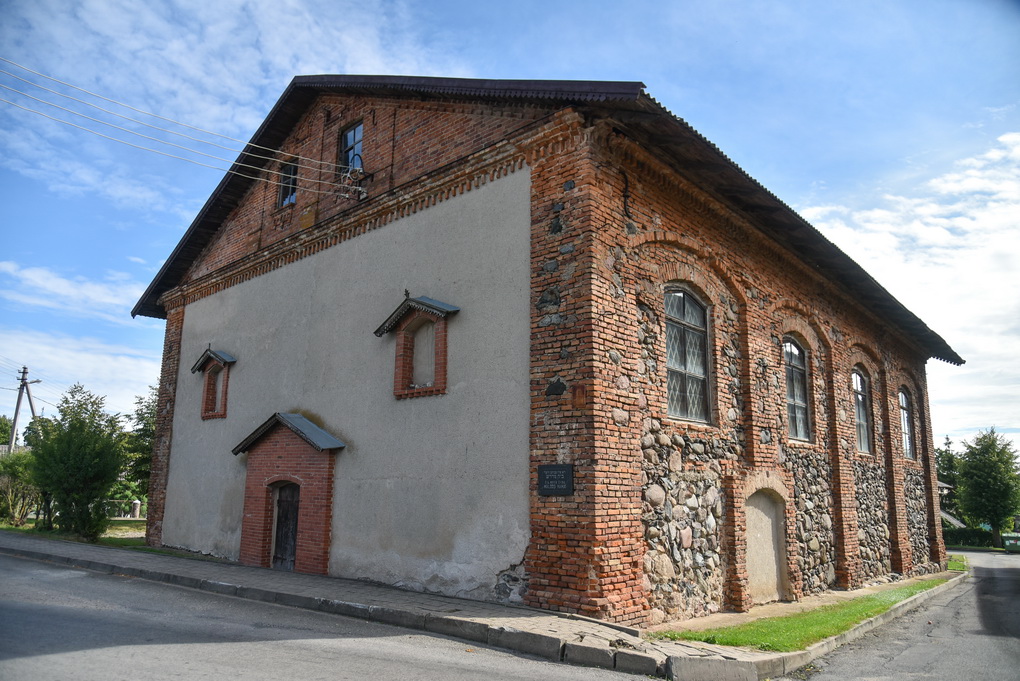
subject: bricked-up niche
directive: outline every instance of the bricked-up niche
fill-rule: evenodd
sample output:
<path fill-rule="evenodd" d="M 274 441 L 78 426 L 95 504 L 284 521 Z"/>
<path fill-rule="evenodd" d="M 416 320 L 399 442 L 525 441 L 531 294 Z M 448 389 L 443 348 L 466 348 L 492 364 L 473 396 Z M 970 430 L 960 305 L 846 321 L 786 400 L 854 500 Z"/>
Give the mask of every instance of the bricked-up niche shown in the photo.
<path fill-rule="evenodd" d="M 293 568 L 296 572 L 327 574 L 332 520 L 332 497 L 335 463 L 333 453 L 344 448 L 346 444 L 299 414 L 275 413 L 232 450 L 235 455 L 247 453 L 247 466 L 239 562 L 246 565 L 269 567 L 273 564 L 276 518 L 276 499 L 279 488 L 292 484 L 299 486 L 296 537 L 294 543 Z"/>
<path fill-rule="evenodd" d="M 215 351 L 210 348 L 205 351 L 191 369 L 192 374 L 202 372 L 204 382 L 201 412 L 202 419 L 226 418 L 227 413 L 227 403 L 229 376 L 230 367 L 237 361 L 234 357 L 223 351 Z"/>
<path fill-rule="evenodd" d="M 447 318 L 459 311 L 458 307 L 426 297 L 412 298 L 405 290 L 405 298 L 396 309 L 374 333 L 379 338 L 392 331 L 396 337 L 394 380 L 394 394 L 397 399 L 445 394 L 447 387 Z"/>

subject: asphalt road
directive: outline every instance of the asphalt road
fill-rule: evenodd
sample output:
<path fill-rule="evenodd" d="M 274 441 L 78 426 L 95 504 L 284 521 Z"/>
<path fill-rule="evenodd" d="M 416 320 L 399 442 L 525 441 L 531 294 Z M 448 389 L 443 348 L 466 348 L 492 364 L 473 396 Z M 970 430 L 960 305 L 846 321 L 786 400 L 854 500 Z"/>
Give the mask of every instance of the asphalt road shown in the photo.
<path fill-rule="evenodd" d="M 328 680 L 467 680 L 505 681 L 531 679 L 608 681 L 639 678 L 614 672 L 552 663 L 479 645 L 370 622 L 233 598 L 129 578 L 101 574 L 0 555 L 0 679 L 7 681 L 88 680 L 103 681 L 163 679 Z"/>
<path fill-rule="evenodd" d="M 963 584 L 937 596 L 915 610 L 814 662 L 815 673 L 800 673 L 783 678 L 816 681 L 907 681 L 917 679 L 937 681 L 1020 681 L 1020 554 L 966 553 L 973 571 Z"/>

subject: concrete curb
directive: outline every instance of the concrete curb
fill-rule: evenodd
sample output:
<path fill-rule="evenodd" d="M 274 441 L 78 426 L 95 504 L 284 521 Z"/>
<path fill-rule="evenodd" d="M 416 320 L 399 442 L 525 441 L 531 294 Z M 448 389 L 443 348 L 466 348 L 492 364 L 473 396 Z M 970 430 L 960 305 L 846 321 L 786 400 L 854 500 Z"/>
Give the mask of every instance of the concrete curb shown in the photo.
<path fill-rule="evenodd" d="M 109 574 L 118 574 L 212 593 L 362 619 L 451 637 L 574 665 L 611 669 L 628 673 L 666 677 L 675 681 L 694 679 L 701 681 L 758 681 L 787 674 L 915 608 L 929 599 L 959 584 L 969 573 L 961 573 L 945 583 L 896 604 L 883 614 L 862 622 L 851 630 L 813 645 L 804 651 L 771 655 L 733 649 L 734 656 L 715 654 L 702 656 L 668 655 L 658 649 L 655 653 L 622 647 L 569 642 L 557 636 L 484 623 L 474 619 L 304 595 L 200 578 L 164 570 L 154 570 L 0 545 L 0 553 Z M 613 625 L 611 629 L 636 637 L 640 632 L 633 628 Z M 566 619 L 588 619 L 575 616 L 548 613 Z"/>
<path fill-rule="evenodd" d="M 812 645 L 803 651 L 764 656 L 749 660 L 725 659 L 713 656 L 705 657 L 670 656 L 667 671 L 668 678 L 677 681 L 696 678 L 700 681 L 757 681 L 786 675 L 879 627 L 899 617 L 938 595 L 957 586 L 969 575 L 969 571 L 953 576 L 945 583 L 924 591 L 894 605 L 884 613 L 863 621 L 850 630 Z"/>
<path fill-rule="evenodd" d="M 143 569 L 31 550 L 0 546 L 0 553 L 109 574 L 123 575 L 223 595 L 357 618 L 405 628 L 439 634 L 568 664 L 614 669 L 629 673 L 665 676 L 667 660 L 664 655 L 652 655 L 635 650 L 627 650 L 565 642 L 559 637 L 502 626 L 493 626 L 474 620 L 447 615 L 435 615 L 409 610 L 315 597 L 198 578 L 167 571 Z M 638 635 L 639 630 L 614 624 L 611 628 L 627 634 Z M 569 619 L 585 619 L 574 615 L 548 614 Z"/>

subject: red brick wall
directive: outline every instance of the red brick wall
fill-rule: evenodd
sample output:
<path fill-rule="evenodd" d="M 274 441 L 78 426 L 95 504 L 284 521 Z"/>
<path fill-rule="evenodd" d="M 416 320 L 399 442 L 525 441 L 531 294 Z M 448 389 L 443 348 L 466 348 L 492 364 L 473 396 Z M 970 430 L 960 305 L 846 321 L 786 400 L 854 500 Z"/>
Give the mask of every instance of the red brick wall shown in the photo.
<path fill-rule="evenodd" d="M 240 553 L 240 563 L 268 568 L 271 564 L 273 541 L 273 486 L 290 482 L 300 485 L 295 572 L 327 574 L 332 516 L 332 499 L 335 459 L 332 452 L 318 452 L 286 426 L 276 425 L 248 451 Z"/>
<path fill-rule="evenodd" d="M 357 121 L 363 122 L 363 163 L 369 177 L 362 183 L 370 201 L 452 163 L 504 140 L 508 134 L 547 113 L 542 110 L 521 105 L 498 108 L 480 104 L 432 103 L 380 98 L 321 96 L 300 121 L 278 155 L 281 163 L 294 156 L 336 163 L 341 131 Z M 187 279 L 201 277 L 325 219 L 360 208 L 364 201 L 339 197 L 329 183 L 336 181 L 333 168 L 311 161 L 298 161 L 303 167 L 299 168 L 297 202 L 278 208 L 278 186 L 267 182 L 255 184 L 193 267 Z M 279 177 L 265 171 L 261 176 L 277 182 Z M 279 162 L 267 170 L 278 170 Z"/>
<path fill-rule="evenodd" d="M 413 310 L 407 314 L 394 331 L 396 338 L 395 348 L 394 395 L 399 399 L 445 394 L 447 387 L 447 319 L 421 310 Z M 414 367 L 414 331 L 424 322 L 432 322 L 434 326 L 434 379 L 431 386 L 411 387 Z"/>
<path fill-rule="evenodd" d="M 598 265 L 591 245 L 602 225 L 593 199 L 595 171 L 591 157 L 593 140 L 577 115 L 565 111 L 535 136 L 527 159 L 532 170 L 532 270 L 531 384 L 532 404 L 531 451 L 531 543 L 526 558 L 530 588 L 525 601 L 532 606 L 624 622 L 642 622 L 646 608 L 641 568 L 640 479 L 639 461 L 619 439 L 627 424 L 616 423 L 599 379 L 599 370 L 608 348 L 603 334 L 612 330 L 602 321 L 600 282 L 592 275 Z M 537 471 L 540 464 L 573 464 L 575 470 L 573 496 L 538 496 Z"/>
<path fill-rule="evenodd" d="M 892 569 L 915 570 L 903 507 L 904 471 L 914 466 L 925 474 L 932 561 L 943 561 L 923 358 L 908 341 L 791 254 L 764 238 L 753 224 L 698 188 L 699 177 L 685 178 L 605 124 L 593 127 L 569 109 L 554 115 L 523 106 L 496 107 L 332 96 L 319 98 L 284 146 L 286 153 L 335 161 L 338 132 L 357 120 L 363 121 L 368 200 L 359 202 L 306 191 L 314 174 L 300 176 L 297 205 L 277 208 L 275 186 L 255 185 L 174 295 L 183 305 L 389 223 L 527 164 L 532 176 L 531 389 L 530 459 L 532 540 L 526 558 L 530 605 L 631 623 L 661 616 L 669 603 L 648 581 L 645 560 L 660 539 L 649 537 L 652 518 L 663 513 L 645 497 L 653 481 L 687 476 L 690 487 L 721 494 L 720 527 L 699 537 L 719 558 L 712 569 L 676 563 L 691 579 L 674 578 L 669 588 L 700 579 L 699 608 L 748 607 L 742 507 L 756 480 L 788 487 L 787 523 L 788 571 L 795 597 L 836 584 L 853 587 L 885 570 L 881 554 L 867 571 L 860 557 L 858 480 L 881 481 L 882 499 L 864 509 L 888 520 L 890 537 L 883 548 Z M 666 417 L 662 294 L 664 283 L 685 282 L 709 304 L 712 384 L 710 422 L 702 425 Z M 803 339 L 810 361 L 812 440 L 794 443 L 786 436 L 781 341 L 786 332 Z M 874 371 L 875 454 L 863 458 L 855 452 L 850 370 L 860 352 L 869 355 Z M 899 457 L 896 388 L 908 378 L 916 401 L 919 458 L 915 464 Z M 536 494 L 538 465 L 571 462 L 575 472 L 575 493 L 569 498 Z M 180 335 L 181 318 L 168 320 L 163 390 L 172 398 L 177 366 L 171 345 Z M 802 490 L 798 473 L 807 465 L 819 468 L 822 491 Z M 822 548 L 814 552 L 800 530 L 808 519 L 817 526 L 827 515 L 831 528 L 812 532 Z M 251 513 L 264 519 L 265 490 L 260 488 Z M 156 444 L 168 451 L 170 431 L 166 421 Z M 811 500 L 824 500 L 824 513 L 803 508 Z M 150 541 L 158 541 L 159 520 L 150 520 Z M 264 536 L 246 550 L 264 550 Z M 154 458 L 154 477 L 166 458 Z"/>
<path fill-rule="evenodd" d="M 903 460 L 896 394 L 901 383 L 911 387 L 919 422 L 927 412 L 927 397 L 923 384 L 925 357 L 846 294 L 800 263 L 794 255 L 769 242 L 749 223 L 616 133 L 596 134 L 595 173 L 590 200 L 595 228 L 588 256 L 593 265 L 591 307 L 596 323 L 594 397 L 598 449 L 620 449 L 620 461 L 642 459 L 642 438 L 664 436 L 669 443 L 658 451 L 674 450 L 683 457 L 683 475 L 697 473 L 720 478 L 729 512 L 721 540 L 727 578 L 724 593 L 713 595 L 716 606 L 749 607 L 743 551 L 743 502 L 755 491 L 743 483 L 761 472 L 771 472 L 793 492 L 787 509 L 788 573 L 794 597 L 838 585 L 854 586 L 889 571 L 915 571 L 905 517 L 903 469 L 929 470 L 934 450 L 918 423 L 918 461 Z M 713 389 L 709 424 L 669 419 L 665 412 L 665 349 L 662 300 L 665 283 L 681 281 L 710 305 L 710 336 Z M 809 351 L 812 437 L 808 443 L 787 437 L 782 336 L 794 333 Z M 862 357 L 869 357 L 873 381 L 874 453 L 862 456 L 856 452 L 849 370 Z M 880 542 L 869 536 L 866 546 L 874 555 L 865 569 L 858 540 L 860 510 L 888 524 L 889 537 Z M 795 462 L 805 462 L 821 472 L 819 491 L 806 490 Z M 882 482 L 875 503 L 858 504 L 859 485 Z M 820 513 L 804 503 L 824 499 L 829 530 L 817 531 Z M 644 487 L 663 465 L 646 463 L 642 472 Z M 940 538 L 931 531 L 931 555 L 936 564 L 942 552 Z M 804 537 L 819 538 L 820 549 L 812 549 Z M 930 476 L 924 492 L 930 497 L 936 487 Z M 627 414 L 614 428 L 614 409 Z M 655 511 L 646 501 L 643 512 L 647 521 Z M 937 506 L 929 503 L 929 518 L 937 518 Z M 617 470 L 607 472 L 607 479 L 619 479 Z M 803 532 L 807 519 L 815 529 Z"/>
<path fill-rule="evenodd" d="M 183 305 L 167 305 L 167 314 L 161 372 L 158 395 L 154 442 L 151 464 L 146 527 L 146 543 L 153 546 L 162 546 L 162 527 L 165 504 L 169 462 L 171 451 L 173 423 L 176 400 L 176 389 L 180 360 L 180 348 L 185 309 Z"/>

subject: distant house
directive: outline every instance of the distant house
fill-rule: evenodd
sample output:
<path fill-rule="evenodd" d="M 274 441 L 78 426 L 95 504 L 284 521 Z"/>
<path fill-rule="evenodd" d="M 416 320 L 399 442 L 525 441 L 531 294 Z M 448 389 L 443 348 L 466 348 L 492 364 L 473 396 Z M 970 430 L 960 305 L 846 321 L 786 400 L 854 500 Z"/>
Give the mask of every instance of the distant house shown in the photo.
<path fill-rule="evenodd" d="M 149 543 L 185 547 L 257 565 L 372 580 L 430 592 L 513 602 L 632 624 L 678 619 L 860 584 L 889 573 L 919 574 L 945 564 L 925 378 L 925 360 L 963 361 L 947 344 L 852 261 L 703 137 L 631 82 L 516 81 L 326 75 L 295 78 L 139 301 L 133 313 L 167 319 L 148 529 Z"/>

